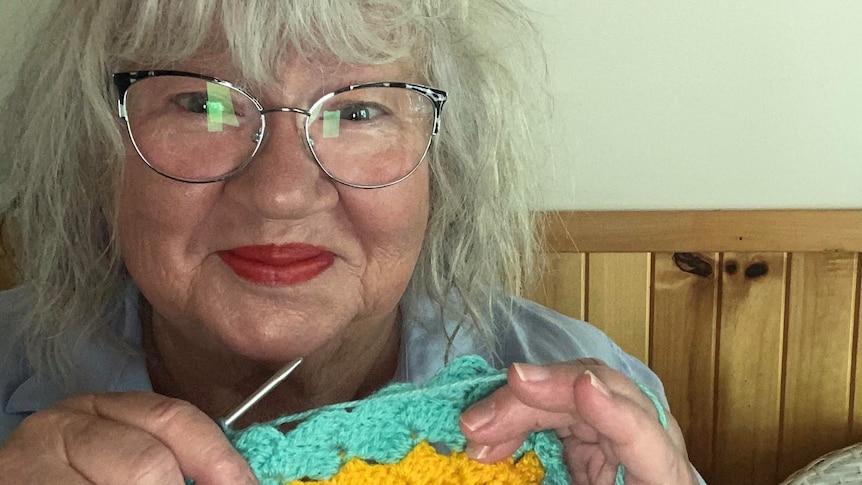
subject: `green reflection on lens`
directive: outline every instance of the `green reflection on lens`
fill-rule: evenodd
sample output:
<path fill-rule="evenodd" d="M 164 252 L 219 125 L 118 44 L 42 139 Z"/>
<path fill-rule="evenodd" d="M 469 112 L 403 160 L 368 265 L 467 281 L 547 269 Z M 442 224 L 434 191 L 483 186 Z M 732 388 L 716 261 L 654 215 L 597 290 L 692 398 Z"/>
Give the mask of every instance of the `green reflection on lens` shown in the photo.
<path fill-rule="evenodd" d="M 239 126 L 231 98 L 231 91 L 228 87 L 213 83 L 207 81 L 207 101 L 206 106 L 208 126 L 208 131 L 213 132 L 218 132 L 222 131 L 224 125 Z"/>
<path fill-rule="evenodd" d="M 323 138 L 334 138 L 339 136 L 340 124 L 340 109 L 335 111 L 324 111 L 323 116 Z"/>

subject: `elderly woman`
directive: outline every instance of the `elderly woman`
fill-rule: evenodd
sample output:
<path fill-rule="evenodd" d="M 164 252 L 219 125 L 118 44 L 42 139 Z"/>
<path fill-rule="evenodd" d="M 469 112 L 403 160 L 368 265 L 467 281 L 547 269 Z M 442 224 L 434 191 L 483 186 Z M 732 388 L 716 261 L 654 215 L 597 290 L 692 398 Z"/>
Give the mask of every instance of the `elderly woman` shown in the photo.
<path fill-rule="evenodd" d="M 611 484 L 623 464 L 627 483 L 697 483 L 678 427 L 671 416 L 666 431 L 657 419 L 665 400 L 657 377 L 593 328 L 514 296 L 532 267 L 534 242 L 526 169 L 538 160 L 532 111 L 541 104 L 535 34 L 516 0 L 382 0 L 116 1 L 70 0 L 59 3 L 37 35 L 0 120 L 3 185 L 0 215 L 21 234 L 14 239 L 21 286 L 0 294 L 0 483 L 181 483 L 185 476 L 204 484 L 254 483 L 255 477 L 215 423 L 285 363 L 303 357 L 298 370 L 242 418 L 241 425 L 369 395 L 392 381 L 424 382 L 454 356 L 477 353 L 499 368 L 509 367 L 508 384 L 461 415 L 469 457 L 491 463 L 512 454 L 531 430 L 554 429 L 563 442 L 565 461 L 577 483 Z M 635 382 L 660 397 L 651 400 Z"/>

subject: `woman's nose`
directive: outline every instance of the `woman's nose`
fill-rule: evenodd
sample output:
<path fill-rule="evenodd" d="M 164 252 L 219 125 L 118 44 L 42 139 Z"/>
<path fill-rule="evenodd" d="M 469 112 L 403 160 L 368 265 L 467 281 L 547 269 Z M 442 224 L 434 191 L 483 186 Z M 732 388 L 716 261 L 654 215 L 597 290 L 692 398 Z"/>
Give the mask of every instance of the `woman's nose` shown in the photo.
<path fill-rule="evenodd" d="M 334 183 L 320 168 L 309 151 L 302 126 L 305 120 L 302 113 L 284 111 L 274 111 L 266 114 L 266 126 L 262 142 L 257 153 L 244 171 L 226 182 L 225 193 L 262 217 L 270 220 L 289 219 L 298 219 L 317 212 L 326 210 L 337 204 L 339 195 Z"/>

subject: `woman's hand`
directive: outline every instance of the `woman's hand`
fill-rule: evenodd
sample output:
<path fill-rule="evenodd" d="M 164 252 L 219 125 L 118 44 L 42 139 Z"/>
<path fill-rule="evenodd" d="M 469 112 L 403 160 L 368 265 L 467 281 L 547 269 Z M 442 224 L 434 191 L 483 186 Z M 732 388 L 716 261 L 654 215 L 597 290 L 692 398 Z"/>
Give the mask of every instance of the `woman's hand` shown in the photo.
<path fill-rule="evenodd" d="M 0 484 L 183 484 L 184 477 L 192 478 L 200 485 L 257 484 L 256 480 L 246 462 L 230 444 L 216 423 L 191 404 L 152 393 L 137 392 L 78 396 L 63 401 L 24 420 L 0 450 Z"/>
<path fill-rule="evenodd" d="M 530 432 L 549 429 L 555 430 L 564 445 L 564 459 L 576 484 L 613 485 L 620 463 L 626 467 L 626 485 L 649 484 L 697 484 L 693 470 L 689 463 L 681 430 L 673 417 L 667 414 L 668 430 L 663 429 L 654 405 L 630 379 L 594 358 L 544 366 L 516 364 L 508 371 L 508 384 L 462 413 L 461 428 L 468 441 L 467 455 L 482 462 L 494 462 L 512 455 L 520 446 Z"/>

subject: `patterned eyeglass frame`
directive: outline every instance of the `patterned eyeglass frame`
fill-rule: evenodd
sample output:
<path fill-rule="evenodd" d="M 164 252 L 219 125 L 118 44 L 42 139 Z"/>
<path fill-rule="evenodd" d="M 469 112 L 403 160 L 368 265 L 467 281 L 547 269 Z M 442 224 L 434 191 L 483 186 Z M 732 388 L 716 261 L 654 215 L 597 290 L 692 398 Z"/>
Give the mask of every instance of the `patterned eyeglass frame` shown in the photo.
<path fill-rule="evenodd" d="M 291 112 L 305 115 L 304 132 L 306 145 L 319 168 L 331 179 L 341 184 L 351 187 L 365 189 L 381 188 L 397 184 L 412 175 L 425 159 L 430 148 L 433 139 L 440 131 L 442 109 L 447 97 L 446 91 L 414 83 L 396 82 L 373 82 L 347 86 L 326 94 L 312 104 L 309 109 L 290 107 L 264 108 L 258 100 L 244 90 L 230 82 L 209 76 L 190 72 L 169 70 L 150 70 L 144 71 L 117 72 L 113 74 L 113 82 L 117 90 L 119 117 L 125 121 L 131 142 L 140 158 L 155 172 L 169 179 L 187 183 L 211 183 L 225 180 L 234 176 L 241 172 L 247 167 L 258 152 L 263 142 L 266 128 L 266 114 L 274 112 Z M 126 96 L 130 87 L 136 82 L 146 79 L 161 76 L 174 76 L 196 78 L 223 86 L 240 93 L 252 101 L 258 110 L 261 120 L 259 136 L 255 137 L 255 148 L 245 161 L 228 173 L 204 180 L 186 179 L 164 173 L 152 165 L 141 152 L 133 135 L 126 108 Z M 312 121 L 312 114 L 316 108 L 332 97 L 343 92 L 374 87 L 400 88 L 422 94 L 432 102 L 435 111 L 433 130 L 423 153 L 413 168 L 405 175 L 393 181 L 381 184 L 371 185 L 355 184 L 336 177 L 321 163 L 313 147 L 314 143 L 309 134 L 309 126 Z"/>

